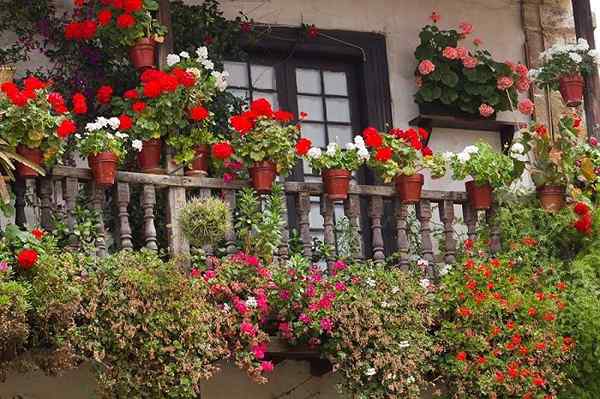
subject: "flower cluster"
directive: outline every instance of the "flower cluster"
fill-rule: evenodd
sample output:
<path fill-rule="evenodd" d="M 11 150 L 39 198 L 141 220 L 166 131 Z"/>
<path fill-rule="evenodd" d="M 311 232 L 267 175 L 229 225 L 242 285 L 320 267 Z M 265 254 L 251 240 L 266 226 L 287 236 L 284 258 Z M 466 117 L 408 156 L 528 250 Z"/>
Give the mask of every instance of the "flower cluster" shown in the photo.
<path fill-rule="evenodd" d="M 496 151 L 488 143 L 479 142 L 478 144 L 465 147 L 463 151 L 457 154 L 447 153 L 443 155 L 449 159 L 453 174 L 453 179 L 462 180 L 469 176 L 472 177 L 477 185 L 489 185 L 496 189 L 507 185 L 517 178 L 513 160 L 508 156 Z M 513 150 L 517 150 L 514 144 Z"/>
<path fill-rule="evenodd" d="M 76 134 L 78 149 L 83 156 L 92 156 L 104 152 L 111 152 L 119 158 L 124 157 L 125 147 L 129 136 L 125 131 L 131 130 L 132 123 L 131 119 L 126 115 L 122 115 L 119 117 L 110 117 L 112 118 L 99 117 L 93 122 L 87 124 L 83 135 Z M 141 150 L 142 144 L 141 140 L 133 140 L 130 145 L 138 151 Z"/>
<path fill-rule="evenodd" d="M 576 230 L 585 235 L 590 235 L 592 231 L 593 218 L 590 207 L 584 202 L 578 202 L 573 206 L 573 210 L 579 219 L 574 222 L 574 226 Z"/>
<path fill-rule="evenodd" d="M 366 161 L 370 158 L 370 152 L 366 147 L 362 136 L 355 136 L 354 141 L 350 143 L 346 143 L 343 148 L 335 142 L 329 143 L 324 153 L 321 148 L 312 146 L 312 142 L 306 138 L 301 138 L 296 145 L 296 155 L 307 158 L 312 169 L 317 172 L 332 169 L 343 169 L 350 172 L 355 171 Z"/>

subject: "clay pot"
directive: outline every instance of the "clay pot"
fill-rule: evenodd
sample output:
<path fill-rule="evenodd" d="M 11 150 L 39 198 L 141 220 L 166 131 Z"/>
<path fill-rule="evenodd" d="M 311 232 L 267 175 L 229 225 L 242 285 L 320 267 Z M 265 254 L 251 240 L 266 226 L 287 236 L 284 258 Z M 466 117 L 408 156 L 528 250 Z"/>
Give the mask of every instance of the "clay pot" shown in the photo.
<path fill-rule="evenodd" d="M 0 84 L 13 81 L 16 70 L 16 68 L 12 65 L 0 65 Z"/>
<path fill-rule="evenodd" d="M 420 201 L 421 197 L 421 193 L 422 187 L 424 180 L 424 176 L 421 174 L 410 175 L 412 176 L 401 175 L 397 176 L 395 182 L 396 190 L 399 196 L 400 201 L 405 204 L 416 203 Z"/>
<path fill-rule="evenodd" d="M 565 205 L 565 186 L 542 186 L 537 189 L 537 193 L 543 209 L 547 211 L 554 212 L 560 211 Z"/>
<path fill-rule="evenodd" d="M 259 162 L 255 162 L 253 166 L 249 168 L 249 172 L 251 179 L 253 188 L 260 194 L 270 193 L 272 190 L 273 183 L 277 174 L 275 164 L 271 161 L 263 161 Z"/>
<path fill-rule="evenodd" d="M 88 158 L 88 160 L 95 183 L 100 186 L 110 186 L 114 184 L 117 172 L 118 158 L 113 152 L 102 152 Z"/>
<path fill-rule="evenodd" d="M 201 144 L 196 146 L 195 151 L 195 157 L 189 169 L 184 173 L 189 176 L 207 175 L 208 173 L 210 150 L 209 146 L 205 144 Z"/>
<path fill-rule="evenodd" d="M 162 143 L 161 139 L 152 139 L 143 141 L 142 149 L 138 155 L 138 163 L 140 168 L 142 172 L 147 173 L 160 173 L 162 169 L 161 170 L 160 166 Z"/>
<path fill-rule="evenodd" d="M 155 67 L 155 50 L 156 42 L 151 38 L 142 38 L 137 41 L 135 45 L 130 48 L 129 53 L 130 60 L 133 66 L 137 69 L 141 71 L 151 68 Z"/>
<path fill-rule="evenodd" d="M 37 148 L 33 149 L 28 147 L 24 145 L 18 145 L 16 150 L 18 154 L 30 161 L 32 163 L 37 165 L 41 165 L 43 160 L 43 154 L 41 150 Z M 18 162 L 16 168 L 18 175 L 23 178 L 34 178 L 38 176 L 38 172 L 26 165 L 22 163 Z"/>
<path fill-rule="evenodd" d="M 584 83 L 583 77 L 579 74 L 574 74 L 576 75 L 562 76 L 559 80 L 559 90 L 562 96 L 565 103 L 568 107 L 576 107 L 581 104 L 583 99 Z"/>
<path fill-rule="evenodd" d="M 351 178 L 350 172 L 344 169 L 330 169 L 323 171 L 322 175 L 325 192 L 328 198 L 332 201 L 342 201 L 348 198 L 349 183 Z"/>
<path fill-rule="evenodd" d="M 470 181 L 465 183 L 466 190 L 469 201 L 474 210 L 483 210 L 490 209 L 492 204 L 492 187 L 488 184 L 481 185 L 477 185 L 474 181 Z"/>

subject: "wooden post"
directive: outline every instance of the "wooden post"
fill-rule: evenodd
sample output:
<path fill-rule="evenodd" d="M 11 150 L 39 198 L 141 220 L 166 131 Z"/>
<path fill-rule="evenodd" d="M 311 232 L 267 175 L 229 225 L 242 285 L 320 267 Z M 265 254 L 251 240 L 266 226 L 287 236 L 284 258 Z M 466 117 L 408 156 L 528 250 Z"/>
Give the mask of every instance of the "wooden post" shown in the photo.
<path fill-rule="evenodd" d="M 584 102 L 588 135 L 591 136 L 600 137 L 600 82 L 597 69 L 594 73 L 585 77 L 585 83 Z M 573 13 L 576 33 L 577 37 L 586 39 L 591 48 L 595 48 L 594 31 L 592 13 L 590 4 L 590 0 L 572 0 Z"/>

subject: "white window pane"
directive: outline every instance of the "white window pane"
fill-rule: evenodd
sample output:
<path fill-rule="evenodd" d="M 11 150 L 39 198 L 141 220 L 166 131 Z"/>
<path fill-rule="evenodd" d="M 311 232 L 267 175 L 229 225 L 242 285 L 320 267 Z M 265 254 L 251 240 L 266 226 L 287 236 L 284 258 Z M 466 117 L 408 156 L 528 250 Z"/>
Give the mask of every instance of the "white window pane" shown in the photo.
<path fill-rule="evenodd" d="M 275 110 L 279 108 L 277 93 L 266 92 L 254 91 L 253 94 L 253 100 L 257 100 L 258 99 L 263 98 L 267 100 L 271 103 L 273 109 Z"/>
<path fill-rule="evenodd" d="M 275 75 L 274 68 L 270 66 L 255 65 L 251 65 L 251 79 L 253 87 L 259 89 L 269 89 L 273 90 L 276 89 Z"/>
<path fill-rule="evenodd" d="M 235 96 L 245 101 L 247 101 L 249 97 L 249 93 L 247 90 L 233 89 L 229 89 L 227 90 Z"/>
<path fill-rule="evenodd" d="M 320 214 L 320 209 L 319 202 L 315 202 L 311 201 L 311 207 L 309 215 L 309 221 L 311 229 L 322 229 L 323 227 L 323 219 L 321 215 Z"/>
<path fill-rule="evenodd" d="M 327 118 L 329 121 L 342 122 L 350 122 L 349 99 L 333 98 L 326 98 Z"/>
<path fill-rule="evenodd" d="M 343 146 L 343 145 L 352 141 L 353 139 L 352 130 L 351 126 L 344 126 L 328 125 L 328 130 L 329 142 L 335 142 Z"/>
<path fill-rule="evenodd" d="M 315 123 L 307 123 L 305 122 L 301 124 L 302 129 L 301 130 L 303 137 L 309 138 L 312 142 L 313 146 L 322 148 L 326 147 L 325 132 L 325 127 L 323 124 Z"/>
<path fill-rule="evenodd" d="M 303 96 L 299 95 L 298 98 L 297 96 L 299 113 L 306 113 L 307 115 L 305 119 L 317 121 L 323 121 L 323 105 L 321 97 Z"/>
<path fill-rule="evenodd" d="M 230 75 L 227 79 L 229 86 L 244 87 L 248 87 L 247 64 L 242 62 L 235 62 L 225 61 L 224 66 L 225 70 L 229 72 Z"/>
<path fill-rule="evenodd" d="M 324 71 L 323 75 L 325 94 L 336 95 L 348 95 L 346 73 L 342 72 L 334 72 Z"/>
<path fill-rule="evenodd" d="M 298 68 L 300 69 L 296 69 L 296 76 L 297 92 L 300 93 L 321 94 L 321 81 L 320 74 L 319 70 L 309 69 L 302 69 Z"/>

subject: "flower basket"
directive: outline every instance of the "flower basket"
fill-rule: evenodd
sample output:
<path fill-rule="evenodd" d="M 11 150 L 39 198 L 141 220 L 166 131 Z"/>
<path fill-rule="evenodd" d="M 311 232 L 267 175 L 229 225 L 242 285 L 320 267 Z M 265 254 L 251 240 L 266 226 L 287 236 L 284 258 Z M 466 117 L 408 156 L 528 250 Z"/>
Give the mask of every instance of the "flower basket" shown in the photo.
<path fill-rule="evenodd" d="M 557 212 L 561 210 L 565 205 L 565 187 L 561 186 L 542 186 L 537 189 L 537 193 L 543 209 L 550 212 Z"/>
<path fill-rule="evenodd" d="M 560 77 L 559 82 L 559 90 L 563 99 L 565 103 L 568 107 L 575 107 L 579 106 L 582 102 L 583 98 L 584 82 L 583 77 L 579 74 L 574 74 Z"/>
<path fill-rule="evenodd" d="M 142 172 L 147 173 L 159 173 L 163 170 L 160 167 L 161 154 L 162 146 L 162 139 L 151 139 L 143 142 L 142 148 L 138 155 L 138 163 L 140 168 Z"/>
<path fill-rule="evenodd" d="M 30 148 L 24 145 L 17 145 L 17 153 L 22 156 L 28 160 L 32 163 L 37 165 L 41 165 L 43 161 L 43 154 L 41 150 L 37 148 Z M 33 178 L 38 177 L 38 172 L 26 165 L 22 163 L 17 163 L 17 172 L 21 178 Z"/>
<path fill-rule="evenodd" d="M 251 178 L 252 186 L 258 193 L 263 194 L 270 193 L 272 190 L 273 183 L 277 174 L 275 164 L 271 161 L 261 161 L 259 162 L 255 162 L 253 166 L 249 168 L 249 173 Z"/>
<path fill-rule="evenodd" d="M 119 158 L 112 152 L 102 152 L 88 157 L 88 162 L 90 166 L 95 183 L 100 186 L 110 186 L 114 184 L 116 177 Z"/>
<path fill-rule="evenodd" d="M 424 181 L 424 177 L 421 173 L 408 176 L 404 175 L 400 175 L 396 177 L 395 182 L 396 190 L 399 196 L 400 201 L 405 204 L 417 203 L 420 201 L 421 197 L 422 186 Z"/>
<path fill-rule="evenodd" d="M 195 157 L 191 164 L 190 168 L 185 173 L 186 175 L 191 176 L 207 175 L 208 173 L 210 150 L 209 146 L 205 144 L 201 144 L 196 146 L 195 151 Z"/>
<path fill-rule="evenodd" d="M 0 65 L 0 84 L 7 82 L 13 81 L 16 69 L 13 65 Z"/>
<path fill-rule="evenodd" d="M 129 54 L 130 60 L 133 66 L 137 69 L 141 71 L 155 67 L 155 49 L 156 43 L 154 39 L 146 37 L 139 40 L 129 49 Z"/>
<path fill-rule="evenodd" d="M 491 208 L 492 200 L 492 187 L 488 184 L 479 185 L 474 182 L 476 181 L 469 181 L 465 183 L 465 186 L 468 198 L 471 205 L 475 210 L 486 210 Z"/>
<path fill-rule="evenodd" d="M 351 178 L 350 172 L 344 169 L 328 169 L 323 172 L 322 176 L 324 185 L 324 189 L 327 196 L 331 201 L 342 201 L 348 198 L 349 183 Z"/>

